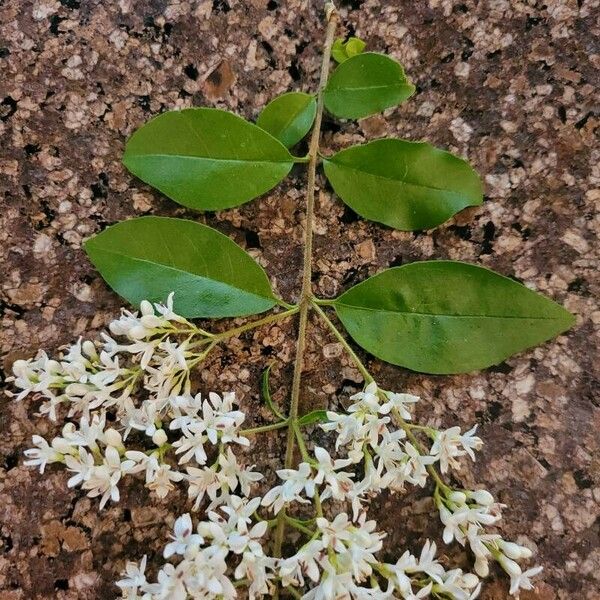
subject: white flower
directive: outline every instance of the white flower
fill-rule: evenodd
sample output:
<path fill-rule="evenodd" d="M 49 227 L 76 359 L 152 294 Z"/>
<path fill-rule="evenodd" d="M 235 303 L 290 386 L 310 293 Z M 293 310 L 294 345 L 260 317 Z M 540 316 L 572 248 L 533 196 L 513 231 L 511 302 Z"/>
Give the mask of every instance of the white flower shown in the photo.
<path fill-rule="evenodd" d="M 249 600 L 253 600 L 264 595 L 270 594 L 272 586 L 271 583 L 275 576 L 273 569 L 277 561 L 272 558 L 255 554 L 250 552 L 244 552 L 242 560 L 235 570 L 235 575 L 236 579 L 248 578 L 251 582 L 248 591 Z"/>
<path fill-rule="evenodd" d="M 377 384 L 373 381 L 366 386 L 363 391 L 353 395 L 349 398 L 354 402 L 347 411 L 351 412 L 365 411 L 375 413 L 379 412 L 381 405 L 381 401 Z"/>
<path fill-rule="evenodd" d="M 535 567 L 520 573 L 516 572 L 514 574 L 510 574 L 511 577 L 510 594 L 518 596 L 521 589 L 530 590 L 534 588 L 530 578 L 536 576 L 543 570 L 542 566 Z"/>
<path fill-rule="evenodd" d="M 314 483 L 319 484 L 325 482 L 329 485 L 322 496 L 322 500 L 331 497 L 338 500 L 343 500 L 348 492 L 354 484 L 352 480 L 353 474 L 345 472 L 336 472 L 352 463 L 351 459 L 338 459 L 334 461 L 326 450 L 320 447 L 315 447 L 314 452 L 317 462 L 316 468 L 317 472 L 314 478 Z"/>
<path fill-rule="evenodd" d="M 319 584 L 303 596 L 303 600 L 345 600 L 351 598 L 349 591 L 352 585 L 352 574 L 349 572 L 338 574 L 335 568 L 330 562 L 328 558 L 322 561 L 323 569 L 323 574 Z"/>
<path fill-rule="evenodd" d="M 284 505 L 292 501 L 297 501 L 303 503 L 309 502 L 300 496 L 303 491 L 310 498 L 314 497 L 315 483 L 311 476 L 312 475 L 311 466 L 304 462 L 299 464 L 298 469 L 286 469 L 278 470 L 277 474 L 284 482 L 282 485 L 273 487 L 263 498 L 261 502 L 263 506 L 271 506 L 274 513 L 276 514 L 280 512 Z"/>
<path fill-rule="evenodd" d="M 197 511 L 206 493 L 212 501 L 217 497 L 217 493 L 221 488 L 222 482 L 214 469 L 206 467 L 202 469 L 191 467 L 186 467 L 187 474 L 187 478 L 189 484 L 188 491 L 188 497 L 195 500 L 192 509 Z"/>
<path fill-rule="evenodd" d="M 427 472 L 426 467 L 436 462 L 435 457 L 422 455 L 419 452 L 410 442 L 406 442 L 404 448 L 404 449 L 408 456 L 405 468 L 406 479 L 413 484 L 424 488 L 427 478 Z"/>
<path fill-rule="evenodd" d="M 65 455 L 65 462 L 69 471 L 76 473 L 68 481 L 67 485 L 69 488 L 77 486 L 89 478 L 93 470 L 95 464 L 94 457 L 82 447 L 80 447 L 76 456 L 70 455 Z"/>
<path fill-rule="evenodd" d="M 379 407 L 380 414 L 386 414 L 395 409 L 403 420 L 411 420 L 411 414 L 408 410 L 407 406 L 417 402 L 421 399 L 417 396 L 404 393 L 396 393 L 388 391 L 384 392 L 387 399 L 387 401 Z"/>
<path fill-rule="evenodd" d="M 139 565 L 137 563 L 128 561 L 126 564 L 124 575 L 127 576 L 123 579 L 116 582 L 116 585 L 122 589 L 126 593 L 128 598 L 132 598 L 136 597 L 139 589 L 146 585 L 147 581 L 145 575 L 147 557 L 145 554 Z"/>
<path fill-rule="evenodd" d="M 459 426 L 453 427 L 446 430 L 437 432 L 429 454 L 440 461 L 440 469 L 442 473 L 446 473 L 450 467 L 457 468 L 459 464 L 456 458 L 468 454 L 472 460 L 475 460 L 473 449 L 477 450 L 481 448 L 483 442 L 480 438 L 474 435 L 478 425 L 461 435 Z"/>
<path fill-rule="evenodd" d="M 50 445 L 45 439 L 38 435 L 33 435 L 32 440 L 36 448 L 27 449 L 24 453 L 28 459 L 23 463 L 28 466 L 39 466 L 40 473 L 43 474 L 47 464 L 57 462 L 62 462 L 64 454 L 57 449 L 57 447 L 64 450 L 60 441 L 62 438 L 55 438 Z"/>
<path fill-rule="evenodd" d="M 174 540 L 165 546 L 163 554 L 164 558 L 168 558 L 174 554 L 178 554 L 185 555 L 189 548 L 198 548 L 204 541 L 202 537 L 198 534 L 193 533 L 193 528 L 190 515 L 187 513 L 178 518 L 174 524 L 174 534 L 170 537 Z"/>
<path fill-rule="evenodd" d="M 184 435 L 178 440 L 173 443 L 173 447 L 176 448 L 176 454 L 182 454 L 179 460 L 179 464 L 184 464 L 194 458 L 197 464 L 204 465 L 207 459 L 207 455 L 203 445 L 208 438 L 205 434 L 206 428 L 204 423 L 200 421 L 196 421 L 182 430 Z"/>
<path fill-rule="evenodd" d="M 316 518 L 316 524 L 322 535 L 322 541 L 324 548 L 330 547 L 337 552 L 343 552 L 347 549 L 344 543 L 349 541 L 352 537 L 352 532 L 353 526 L 346 513 L 339 513 L 331 522 L 323 517 Z"/>
<path fill-rule="evenodd" d="M 418 569 L 428 575 L 433 579 L 436 580 L 445 572 L 444 567 L 439 563 L 435 557 L 437 549 L 436 543 L 427 540 L 422 549 L 420 557 L 417 564 Z"/>
<path fill-rule="evenodd" d="M 177 471 L 172 470 L 172 466 L 167 463 L 162 463 L 157 470 L 154 471 L 152 479 L 147 484 L 147 488 L 155 492 L 159 498 L 163 498 L 175 487 L 172 482 L 179 482 L 184 478 L 184 474 Z"/>
<path fill-rule="evenodd" d="M 318 564 L 323 554 L 323 544 L 321 540 L 317 539 L 313 539 L 306 544 L 294 555 L 284 560 L 280 561 L 279 572 L 283 585 L 287 586 L 291 585 L 298 586 L 304 586 L 304 574 L 308 576 L 313 582 L 319 581 L 320 572 Z"/>
<path fill-rule="evenodd" d="M 100 506 L 100 510 L 104 507 L 109 498 L 114 502 L 118 502 L 120 497 L 118 486 L 122 473 L 122 468 L 121 459 L 117 450 L 110 446 L 106 448 L 103 463 L 99 466 L 93 467 L 87 479 L 83 481 L 82 488 L 88 490 L 88 497 L 96 497 L 101 495 Z M 129 467 L 129 463 L 125 463 L 125 468 Z"/>

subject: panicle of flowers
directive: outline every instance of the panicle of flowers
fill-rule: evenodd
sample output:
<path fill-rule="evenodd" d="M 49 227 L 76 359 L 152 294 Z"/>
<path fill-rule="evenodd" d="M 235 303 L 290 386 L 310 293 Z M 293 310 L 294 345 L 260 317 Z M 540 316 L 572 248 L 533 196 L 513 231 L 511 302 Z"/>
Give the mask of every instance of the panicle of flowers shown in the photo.
<path fill-rule="evenodd" d="M 532 557 L 530 549 L 505 539 L 491 528 L 498 523 L 502 506 L 485 490 L 454 490 L 442 478 L 450 469 L 459 469 L 464 456 L 473 460 L 482 443 L 474 427 L 463 433 L 458 426 L 441 430 L 412 423 L 411 408 L 420 400 L 417 396 L 383 390 L 373 381 L 352 397 L 346 412 L 327 411 L 321 429 L 336 436 L 329 450 L 319 445 L 308 451 L 297 421 L 292 423 L 276 411 L 282 421 L 265 430 L 283 425 L 294 427 L 303 459 L 296 467 L 276 470 L 278 481 L 261 496 L 253 496 L 254 485 L 264 477 L 241 462 L 233 449 L 249 447 L 249 435 L 262 429 L 242 430 L 245 415 L 238 407 L 234 393 L 192 394 L 191 372 L 216 344 L 215 337 L 174 313 L 172 294 L 165 305 L 142 302 L 139 314 L 125 311 L 96 342 L 79 340 L 55 361 L 42 351 L 35 359 L 15 361 L 12 380 L 18 391 L 17 402 L 30 394 L 43 399 L 40 411 L 54 421 L 64 414 L 66 421 L 60 434 L 49 441 L 34 434 L 33 447 L 25 451 L 27 465 L 36 466 L 43 474 L 48 464 L 60 463 L 69 471 L 68 487 L 81 487 L 91 497 L 99 497 L 101 508 L 120 499 L 120 484 L 125 476 L 143 476 L 147 488 L 163 499 L 179 482 L 186 485 L 192 512 L 204 508 L 206 517 L 194 529 L 189 512 L 178 518 L 164 553 L 165 562 L 152 582 L 146 576 L 146 557 L 138 564 L 128 563 L 120 586 L 124 598 L 150 600 L 201 598 L 235 598 L 242 586 L 250 599 L 271 596 L 277 584 L 295 590 L 294 596 L 310 600 L 361 600 L 382 598 L 472 600 L 477 597 L 491 560 L 496 561 L 511 577 L 510 594 L 532 588 L 531 579 L 542 567 L 523 570 L 518 562 Z M 418 558 L 406 550 L 394 564 L 379 560 L 385 536 L 367 516 L 371 500 L 385 489 L 397 494 L 408 485 L 424 487 L 431 478 L 435 484 L 434 499 L 444 528 L 443 541 L 469 547 L 475 557 L 474 574 L 446 568 L 436 560 L 436 544 L 427 541 Z M 269 529 L 284 521 L 306 539 L 290 557 L 274 558 L 264 552 Z M 292 505 L 314 505 L 315 516 L 304 519 L 291 516 Z M 333 521 L 326 517 L 329 503 L 336 503 Z M 261 510 L 274 514 L 270 521 L 258 515 Z"/>
<path fill-rule="evenodd" d="M 109 324 L 109 333 L 103 332 L 97 341 L 80 339 L 57 359 L 51 359 L 42 349 L 34 359 L 14 361 L 13 376 L 9 379 L 19 391 L 15 400 L 21 400 L 30 394 L 45 398 L 40 411 L 54 421 L 58 420 L 58 410 L 63 405 L 68 409 L 67 416 L 88 415 L 90 411 L 114 407 L 120 420 L 130 419 L 139 428 L 143 420 L 140 407 L 135 405 L 135 392 L 142 387 L 151 395 L 143 409 L 146 417 L 153 411 L 157 418 L 166 409 L 169 397 L 181 393 L 190 394 L 190 370 L 204 358 L 210 345 L 210 335 L 173 312 L 173 293 L 165 305 L 142 301 L 139 315 L 123 309 L 121 317 Z"/>
<path fill-rule="evenodd" d="M 33 360 L 14 362 L 12 382 L 21 391 L 15 396 L 18 402 L 30 394 L 44 398 L 41 412 L 56 421 L 60 405 L 68 405 L 67 420 L 60 435 L 48 441 L 38 435 L 33 436 L 34 447 L 25 451 L 27 465 L 37 466 L 42 474 L 49 463 L 62 463 L 72 475 L 67 483 L 69 487 L 81 486 L 92 497 L 100 496 L 100 508 L 104 507 L 108 500 L 119 501 L 119 483 L 124 476 L 143 473 L 147 487 L 162 499 L 180 482 L 186 483 L 196 511 L 206 496 L 211 500 L 211 507 L 217 506 L 233 492 L 248 496 L 252 484 L 263 476 L 240 464 L 230 445 L 248 446 L 249 442 L 240 432 L 245 416 L 236 406 L 235 393 L 191 395 L 190 370 L 207 352 L 207 348 L 198 353 L 191 350 L 195 343 L 210 344 L 211 336 L 173 312 L 173 295 L 165 305 L 142 302 L 139 314 L 123 310 L 121 317 L 110 324 L 110 334 L 125 339 L 118 343 L 106 333 L 102 334 L 103 342 L 79 341 L 68 349 L 58 360 L 51 360 L 43 351 Z"/>

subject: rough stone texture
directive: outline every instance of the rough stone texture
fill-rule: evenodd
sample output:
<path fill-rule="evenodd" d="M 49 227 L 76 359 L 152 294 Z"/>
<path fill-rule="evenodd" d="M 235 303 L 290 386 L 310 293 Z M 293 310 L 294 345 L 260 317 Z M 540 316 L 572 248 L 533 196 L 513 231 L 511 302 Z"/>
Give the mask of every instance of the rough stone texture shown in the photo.
<path fill-rule="evenodd" d="M 536 592 L 521 594 L 527 599 L 600 599 L 600 476 L 597 347 L 600 312 L 597 306 L 597 210 L 600 198 L 594 86 L 598 85 L 598 0 L 376 1 L 349 0 L 342 5 L 347 32 L 360 34 L 374 50 L 386 51 L 403 61 L 419 92 L 401 108 L 351 125 L 325 121 L 325 151 L 389 134 L 430 141 L 468 157 L 486 178 L 487 202 L 430 233 L 401 233 L 361 221 L 323 186 L 317 206 L 315 290 L 329 297 L 385 267 L 427 258 L 458 258 L 494 268 L 558 300 L 579 317 L 572 332 L 484 372 L 454 377 L 422 376 L 373 361 L 370 366 L 385 386 L 423 395 L 419 418 L 434 425 L 478 424 L 486 445 L 476 466 L 467 464 L 457 481 L 488 486 L 507 506 L 501 532 L 535 549 L 545 569 Z M 265 266 L 283 297 L 292 300 L 299 290 L 304 173 L 299 169 L 273 192 L 238 209 L 200 216 L 184 211 L 130 176 L 119 163 L 125 139 L 134 129 L 161 110 L 192 105 L 223 106 L 252 119 L 269 99 L 287 89 L 313 89 L 317 74 L 322 30 L 315 2 L 242 0 L 5 0 L 0 3 L 0 138 L 2 355 L 5 372 L 16 358 L 33 355 L 40 346 L 52 351 L 82 335 L 92 335 L 118 312 L 119 300 L 97 276 L 81 249 L 81 241 L 112 222 L 141 214 L 183 215 L 215 226 L 246 247 Z M 1 508 L 0 600 L 114 598 L 112 582 L 127 558 L 148 553 L 153 565 L 184 495 L 151 501 L 141 484 L 126 487 L 122 502 L 98 513 L 96 502 L 66 490 L 66 472 L 51 467 L 43 477 L 21 464 L 32 433 L 53 434 L 53 427 L 35 415 L 35 401 L 5 402 L 0 406 Z M 258 407 L 258 372 L 271 359 L 279 360 L 272 379 L 280 401 L 290 384 L 293 324 L 248 334 L 214 357 L 203 375 L 203 389 L 234 387 L 258 424 L 268 415 Z M 314 328 L 307 360 L 304 408 L 333 404 L 358 388 L 360 377 L 326 332 Z M 424 492 L 381 498 L 372 511 L 388 534 L 386 549 L 390 558 L 405 544 L 415 549 L 424 536 L 439 538 L 440 526 Z M 252 460 L 269 472 L 282 456 L 283 436 L 266 437 Z M 494 571 L 482 598 L 507 598 L 505 577 Z M 455 547 L 443 549 L 450 561 L 466 567 L 468 557 Z"/>

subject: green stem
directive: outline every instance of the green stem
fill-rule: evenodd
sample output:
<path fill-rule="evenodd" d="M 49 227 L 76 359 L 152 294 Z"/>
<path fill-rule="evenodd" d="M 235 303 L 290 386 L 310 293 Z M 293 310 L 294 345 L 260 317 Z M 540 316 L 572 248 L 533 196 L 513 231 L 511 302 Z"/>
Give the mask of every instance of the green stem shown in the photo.
<path fill-rule="evenodd" d="M 273 314 L 258 320 L 250 322 L 238 327 L 233 328 L 218 334 L 214 334 L 213 341 L 218 342 L 228 339 L 250 330 L 272 323 L 282 320 L 297 313 L 300 309 L 297 305 L 283 312 Z"/>
<path fill-rule="evenodd" d="M 312 537 L 316 533 L 312 530 L 306 527 L 295 519 L 292 518 L 286 515 L 285 522 L 293 527 L 298 530 L 306 534 L 307 536 Z"/>
<path fill-rule="evenodd" d="M 341 344 L 350 356 L 363 377 L 363 378 L 367 384 L 371 383 L 374 380 L 370 373 L 341 333 L 318 304 L 323 302 L 318 302 L 314 299 L 312 303 L 315 310 L 328 326 L 331 331 Z"/>
<path fill-rule="evenodd" d="M 251 435 L 263 433 L 268 432 L 287 427 L 289 426 L 289 420 L 287 419 L 273 424 L 266 425 L 242 430 L 239 433 L 242 435 Z"/>
<path fill-rule="evenodd" d="M 299 306 L 300 311 L 289 415 L 292 425 L 298 415 L 301 383 L 309 308 L 311 304 L 312 293 L 311 289 L 313 230 L 316 178 L 316 171 L 321 131 L 321 126 L 324 106 L 323 93 L 327 84 L 331 54 L 338 18 L 335 10 L 328 10 L 327 15 L 328 21 L 323 52 L 319 84 L 317 95 L 317 107 L 315 119 L 311 135 L 308 154 L 309 159 L 308 164 L 307 193 L 302 281 L 302 285 Z M 279 521 L 274 538 L 273 556 L 280 557 L 284 538 L 286 512 L 284 507 L 278 516 Z M 285 460 L 285 468 L 291 468 L 293 461 L 295 438 L 294 427 L 289 427 L 287 436 Z M 274 596 L 275 600 L 280 596 L 278 589 Z"/>

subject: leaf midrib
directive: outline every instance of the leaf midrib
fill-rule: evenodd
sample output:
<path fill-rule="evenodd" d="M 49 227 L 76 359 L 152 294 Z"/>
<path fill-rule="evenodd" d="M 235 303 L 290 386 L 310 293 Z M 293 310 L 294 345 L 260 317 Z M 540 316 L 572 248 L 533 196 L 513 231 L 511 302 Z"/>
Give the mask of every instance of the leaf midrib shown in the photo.
<path fill-rule="evenodd" d="M 200 160 L 226 162 L 236 164 L 242 163 L 263 164 L 294 164 L 295 161 L 291 155 L 289 159 L 283 160 L 265 160 L 243 159 L 228 159 L 202 156 L 192 155 L 171 154 L 159 153 L 136 153 L 130 150 L 131 154 L 129 156 L 125 153 L 123 161 L 133 158 L 149 157 L 164 158 L 178 158 L 186 160 Z"/>
<path fill-rule="evenodd" d="M 337 88 L 333 87 L 326 90 L 325 94 L 335 94 L 349 92 L 369 90 L 377 90 L 389 88 L 406 87 L 411 87 L 411 84 L 404 82 L 397 82 L 399 83 L 381 85 L 373 86 L 364 86 L 352 87 L 346 86 L 342 88 Z"/>
<path fill-rule="evenodd" d="M 464 319 L 469 318 L 480 318 L 516 320 L 538 320 L 553 321 L 562 320 L 560 316 L 552 317 L 521 316 L 511 315 L 499 315 L 477 314 L 458 314 L 436 313 L 405 311 L 398 310 L 394 311 L 386 309 L 374 308 L 367 307 L 348 304 L 341 302 L 337 302 L 333 305 L 337 307 L 339 306 L 362 311 L 398 315 L 409 315 L 427 317 L 438 317 Z"/>
<path fill-rule="evenodd" d="M 242 288 L 237 288 L 226 282 L 211 278 L 188 271 L 185 271 L 176 267 L 133 256 L 101 247 L 97 247 L 96 250 L 102 252 L 112 255 L 121 257 L 155 266 L 159 266 L 166 269 L 187 275 L 191 275 L 200 279 L 216 282 L 231 289 L 240 291 L 244 293 L 268 300 L 274 300 L 274 298 L 270 296 L 264 296 L 256 292 L 249 291 Z"/>
<path fill-rule="evenodd" d="M 338 167 L 350 170 L 355 172 L 362 173 L 381 180 L 395 182 L 399 183 L 403 185 L 426 189 L 442 192 L 461 195 L 461 198 L 466 196 L 468 194 L 459 190 L 455 190 L 416 183 L 412 181 L 389 177 L 377 174 L 341 163 L 334 160 L 335 156 L 324 161 L 330 163 Z"/>

